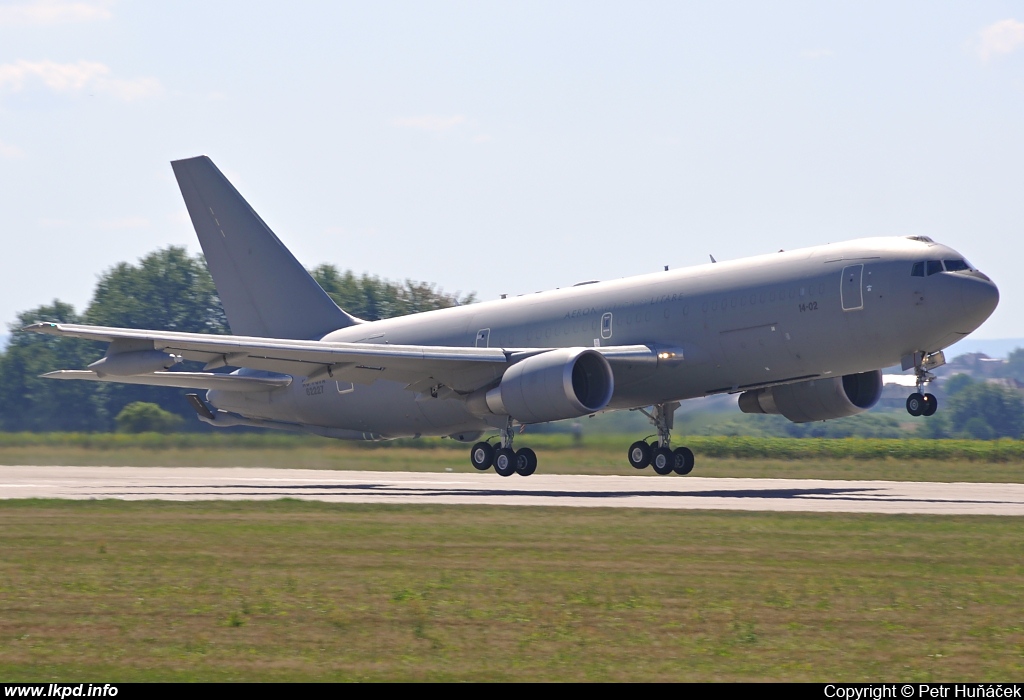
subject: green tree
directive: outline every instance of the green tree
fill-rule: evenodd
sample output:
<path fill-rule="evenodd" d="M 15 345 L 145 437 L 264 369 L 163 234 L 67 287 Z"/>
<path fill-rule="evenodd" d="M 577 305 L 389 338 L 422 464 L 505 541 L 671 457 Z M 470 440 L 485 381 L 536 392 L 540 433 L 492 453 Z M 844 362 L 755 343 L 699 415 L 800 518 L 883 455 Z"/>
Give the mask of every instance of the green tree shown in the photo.
<path fill-rule="evenodd" d="M 148 254 L 135 265 L 123 262 L 106 271 L 99 279 L 90 304 L 84 315 L 86 324 L 200 333 L 225 334 L 229 332 L 225 314 L 204 260 L 201 256 L 190 257 L 184 248 L 174 246 Z"/>
<path fill-rule="evenodd" d="M 190 257 L 184 248 L 173 246 L 147 254 L 134 265 L 123 262 L 104 272 L 99 279 L 89 306 L 84 315 L 84 322 L 96 325 L 200 333 L 227 334 L 229 330 L 221 302 L 202 256 Z M 115 383 L 95 384 L 96 401 L 105 407 L 106 431 L 114 427 L 108 417 L 117 415 L 129 404 L 140 402 L 155 404 L 164 410 L 188 420 L 187 426 L 194 430 L 211 429 L 194 418 L 194 413 L 184 397 L 190 390 Z M 198 364 L 186 363 L 185 368 L 193 370 L 202 369 Z M 88 362 L 98 359 L 99 353 Z"/>
<path fill-rule="evenodd" d="M 976 382 L 970 375 L 959 373 L 946 380 L 942 387 L 947 395 L 951 396 L 974 384 Z"/>
<path fill-rule="evenodd" d="M 20 332 L 21 328 L 37 321 L 80 323 L 81 319 L 70 305 L 56 300 L 51 304 L 21 313 L 15 323 L 10 326 L 12 333 L 9 344 L 0 357 L 0 428 L 6 431 L 89 431 L 106 429 L 109 423 L 105 407 L 98 399 L 95 384 L 79 381 L 58 381 L 40 378 L 40 374 L 60 369 L 83 367 L 103 354 L 102 344 L 76 339 L 62 339 L 54 336 Z"/>
<path fill-rule="evenodd" d="M 124 384 L 40 379 L 39 374 L 60 369 L 81 369 L 102 356 L 106 348 L 100 343 L 20 332 L 20 328 L 37 321 L 55 321 L 132 328 L 222 334 L 229 332 L 225 314 L 203 257 L 189 256 L 183 247 L 170 247 L 148 254 L 135 264 L 121 262 L 100 275 L 91 301 L 84 314 L 77 314 L 71 306 L 58 301 L 20 314 L 7 349 L 0 353 L 0 430 L 112 430 L 116 419 L 129 404 L 146 403 L 185 418 L 188 430 L 213 429 L 196 420 L 184 397 L 188 390 Z M 333 265 L 321 265 L 311 273 L 341 307 L 365 319 L 385 318 L 473 302 L 474 295 L 447 294 L 430 284 L 407 281 L 402 285 L 364 274 L 357 278 L 350 270 L 342 273 Z M 199 364 L 185 362 L 185 368 L 199 370 Z"/>
<path fill-rule="evenodd" d="M 1005 371 L 1006 376 L 1010 377 L 1019 381 L 1024 382 L 1024 348 L 1017 348 L 1008 355 Z"/>
<path fill-rule="evenodd" d="M 475 295 L 471 293 L 461 298 L 458 293 L 448 294 L 432 284 L 407 280 L 403 284 L 396 283 L 365 274 L 357 278 L 350 269 L 341 274 L 335 265 L 323 264 L 312 270 L 311 274 L 339 306 L 355 316 L 368 320 L 376 320 L 467 304 L 475 301 Z"/>
<path fill-rule="evenodd" d="M 986 382 L 977 382 L 968 386 L 949 398 L 945 408 L 940 407 L 940 411 L 944 410 L 952 433 L 979 439 L 991 439 L 1005 437 L 1020 438 L 1024 429 L 1024 399 L 1020 392 L 999 385 Z"/>
<path fill-rule="evenodd" d="M 852 416 L 829 420 L 804 423 L 793 423 L 781 415 L 769 414 L 742 414 L 700 431 L 709 434 L 719 434 L 733 436 L 744 436 L 748 435 L 778 437 L 811 438 L 840 438 L 853 437 L 876 438 L 900 438 L 906 435 L 892 414 L 868 412 Z"/>
<path fill-rule="evenodd" d="M 115 419 L 118 432 L 132 433 L 151 432 L 171 433 L 180 430 L 184 422 L 180 416 L 164 410 L 155 404 L 144 402 L 134 402 L 124 407 L 118 414 Z"/>

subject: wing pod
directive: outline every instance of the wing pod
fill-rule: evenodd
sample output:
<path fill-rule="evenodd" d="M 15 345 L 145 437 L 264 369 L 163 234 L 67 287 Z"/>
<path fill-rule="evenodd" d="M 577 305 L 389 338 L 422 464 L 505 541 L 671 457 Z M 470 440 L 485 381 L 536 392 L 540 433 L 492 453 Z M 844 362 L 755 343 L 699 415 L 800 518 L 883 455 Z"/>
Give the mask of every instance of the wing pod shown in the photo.
<path fill-rule="evenodd" d="M 801 382 L 748 391 L 739 396 L 739 408 L 743 413 L 781 414 L 791 421 L 798 423 L 832 419 L 854 415 L 867 410 L 874 406 L 880 398 L 883 384 L 881 372 L 877 370 L 862 373 Z"/>
<path fill-rule="evenodd" d="M 488 414 L 507 415 L 523 423 L 538 423 L 572 418 L 596 412 L 605 408 L 611 399 L 614 388 L 613 372 L 607 359 L 598 352 L 585 348 L 567 348 L 553 350 L 529 357 L 511 366 L 504 374 L 498 386 L 488 391 L 479 391 L 469 397 L 468 404 L 471 410 L 481 415 Z"/>
<path fill-rule="evenodd" d="M 99 377 L 110 375 L 118 377 L 146 374 L 168 369 L 182 360 L 181 356 L 155 350 L 139 350 L 137 351 L 121 352 L 107 355 L 99 360 L 88 365 L 88 369 L 95 373 Z"/>

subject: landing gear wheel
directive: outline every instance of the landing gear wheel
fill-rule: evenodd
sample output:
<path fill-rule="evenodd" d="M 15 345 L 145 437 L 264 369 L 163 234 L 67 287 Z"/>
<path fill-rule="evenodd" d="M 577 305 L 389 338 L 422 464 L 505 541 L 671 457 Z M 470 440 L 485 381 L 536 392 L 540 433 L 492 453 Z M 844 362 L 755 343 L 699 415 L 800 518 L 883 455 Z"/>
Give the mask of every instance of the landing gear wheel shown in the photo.
<path fill-rule="evenodd" d="M 645 441 L 636 441 L 630 447 L 628 453 L 628 459 L 631 466 L 637 469 L 644 469 L 651 463 L 652 449 Z"/>
<path fill-rule="evenodd" d="M 689 448 L 681 447 L 676 449 L 673 453 L 675 457 L 674 471 L 680 475 L 688 475 L 692 470 L 695 463 L 695 458 L 693 453 Z"/>
<path fill-rule="evenodd" d="M 675 466 L 676 458 L 671 449 L 662 447 L 655 450 L 652 459 L 652 466 L 655 472 L 661 475 L 666 475 L 671 473 Z"/>
<path fill-rule="evenodd" d="M 536 470 L 538 462 L 535 452 L 529 448 L 522 448 L 516 451 L 516 462 L 515 471 L 521 476 L 531 476 Z"/>
<path fill-rule="evenodd" d="M 938 406 L 936 397 L 929 393 L 923 394 L 923 408 L 922 415 L 927 416 L 933 415 L 937 410 Z"/>
<path fill-rule="evenodd" d="M 906 409 L 911 416 L 921 416 L 925 408 L 924 398 L 920 393 L 914 392 L 906 399 Z"/>
<path fill-rule="evenodd" d="M 471 463 L 477 470 L 484 471 L 488 470 L 493 464 L 495 450 L 488 442 L 478 442 L 471 448 Z"/>
<path fill-rule="evenodd" d="M 517 464 L 516 453 L 511 448 L 498 448 L 494 454 L 494 469 L 500 476 L 507 477 L 516 473 L 516 468 Z"/>

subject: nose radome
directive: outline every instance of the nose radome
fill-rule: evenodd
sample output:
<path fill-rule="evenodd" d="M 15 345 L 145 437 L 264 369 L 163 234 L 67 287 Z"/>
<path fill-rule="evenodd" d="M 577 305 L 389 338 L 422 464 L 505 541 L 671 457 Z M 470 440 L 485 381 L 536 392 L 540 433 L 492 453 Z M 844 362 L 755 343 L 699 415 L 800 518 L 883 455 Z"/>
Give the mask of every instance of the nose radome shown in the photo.
<path fill-rule="evenodd" d="M 971 325 L 971 331 L 982 324 L 995 310 L 999 301 L 999 294 L 997 286 L 989 280 L 971 276 L 961 276 L 959 285 L 962 306 L 965 314 L 964 320 Z"/>

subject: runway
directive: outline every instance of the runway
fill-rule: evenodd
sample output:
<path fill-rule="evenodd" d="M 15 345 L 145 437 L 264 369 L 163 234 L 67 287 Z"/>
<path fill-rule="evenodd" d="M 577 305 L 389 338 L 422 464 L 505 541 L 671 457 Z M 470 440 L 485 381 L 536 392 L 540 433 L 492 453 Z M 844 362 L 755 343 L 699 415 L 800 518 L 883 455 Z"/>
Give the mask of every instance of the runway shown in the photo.
<path fill-rule="evenodd" d="M 335 471 L 247 468 L 82 467 L 0 466 L 0 499 L 32 498 L 200 501 L 204 500 L 269 500 L 287 498 L 344 503 L 435 504 L 598 507 L 872 513 L 1024 515 L 1024 484 L 909 482 L 630 476 L 544 475 L 503 478 L 493 473 L 458 473 Z"/>

